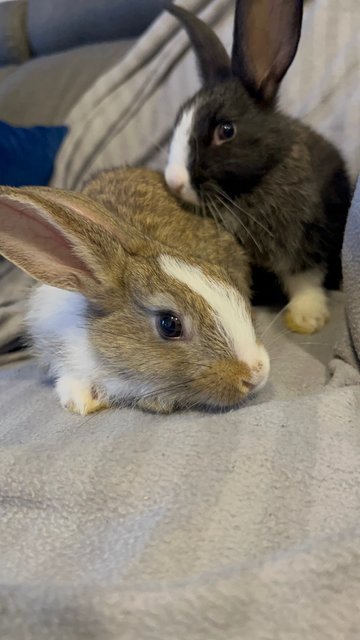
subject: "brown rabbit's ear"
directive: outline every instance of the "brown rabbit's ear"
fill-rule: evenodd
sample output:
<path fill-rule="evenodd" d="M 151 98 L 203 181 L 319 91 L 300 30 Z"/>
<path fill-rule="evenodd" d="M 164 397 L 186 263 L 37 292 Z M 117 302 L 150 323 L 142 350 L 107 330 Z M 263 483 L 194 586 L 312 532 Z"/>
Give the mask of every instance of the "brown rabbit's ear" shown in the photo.
<path fill-rule="evenodd" d="M 212 29 L 196 16 L 178 5 L 168 4 L 166 6 L 167 11 L 178 18 L 182 23 L 187 32 L 196 54 L 200 74 L 201 78 L 204 83 L 211 83 L 220 81 L 231 77 L 231 66 L 230 59 L 224 47 L 219 39 Z"/>
<path fill-rule="evenodd" d="M 24 188 L 20 189 L 0 187 L 0 253 L 23 270 L 39 281 L 60 288 L 85 293 L 94 292 L 94 288 L 108 283 L 114 257 L 118 266 L 125 257 L 116 228 L 107 212 L 84 196 L 50 189 Z"/>
<path fill-rule="evenodd" d="M 232 54 L 232 68 L 234 75 L 240 79 L 252 97 L 265 104 L 270 103 L 276 95 L 279 85 L 295 56 L 300 38 L 303 8 L 303 0 L 237 0 L 235 16 L 233 49 Z"/>

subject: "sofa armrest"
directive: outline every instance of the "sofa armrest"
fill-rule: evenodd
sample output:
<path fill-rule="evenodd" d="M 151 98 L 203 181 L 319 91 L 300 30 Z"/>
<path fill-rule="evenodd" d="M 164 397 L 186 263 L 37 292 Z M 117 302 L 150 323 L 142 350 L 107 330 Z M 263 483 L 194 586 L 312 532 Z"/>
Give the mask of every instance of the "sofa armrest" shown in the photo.
<path fill-rule="evenodd" d="M 161 0 L 75 0 L 29 0 L 28 11 L 28 32 L 32 50 L 35 55 L 42 55 L 75 47 L 85 44 L 130 38 L 134 38 L 140 35 L 160 12 L 162 7 Z"/>
<path fill-rule="evenodd" d="M 0 3 L 0 66 L 15 64 L 22 62 L 27 59 L 30 55 L 29 45 L 27 35 L 26 21 L 27 11 L 27 0 L 9 0 Z"/>

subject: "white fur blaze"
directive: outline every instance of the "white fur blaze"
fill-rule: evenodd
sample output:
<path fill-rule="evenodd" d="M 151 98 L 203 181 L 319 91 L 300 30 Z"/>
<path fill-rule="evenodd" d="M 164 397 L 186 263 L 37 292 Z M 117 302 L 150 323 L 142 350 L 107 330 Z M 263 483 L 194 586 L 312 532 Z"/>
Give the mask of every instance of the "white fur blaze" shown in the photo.
<path fill-rule="evenodd" d="M 193 266 L 167 255 L 162 255 L 159 260 L 161 265 L 166 274 L 186 285 L 206 301 L 212 311 L 216 324 L 237 358 L 246 362 L 251 362 L 256 359 L 259 348 L 256 342 L 256 337 L 249 310 L 245 300 L 235 288 L 222 282 L 212 279 L 198 267 Z"/>
<path fill-rule="evenodd" d="M 188 170 L 190 150 L 190 140 L 194 116 L 195 106 L 193 105 L 188 109 L 184 110 L 176 127 L 170 144 L 168 160 L 165 172 L 165 179 L 169 187 L 185 200 L 193 204 L 198 204 L 198 197 L 191 185 L 189 172 Z"/>

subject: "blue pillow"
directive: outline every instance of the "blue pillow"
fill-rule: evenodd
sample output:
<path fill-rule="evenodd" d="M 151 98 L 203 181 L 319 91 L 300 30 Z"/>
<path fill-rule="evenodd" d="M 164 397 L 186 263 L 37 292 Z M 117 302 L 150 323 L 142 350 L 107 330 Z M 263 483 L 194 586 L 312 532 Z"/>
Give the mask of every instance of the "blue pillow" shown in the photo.
<path fill-rule="evenodd" d="M 53 170 L 57 152 L 67 133 L 68 128 L 64 126 L 52 126 L 16 127 L 0 121 L 0 184 L 13 187 L 28 186 L 45 186 L 49 183 Z"/>

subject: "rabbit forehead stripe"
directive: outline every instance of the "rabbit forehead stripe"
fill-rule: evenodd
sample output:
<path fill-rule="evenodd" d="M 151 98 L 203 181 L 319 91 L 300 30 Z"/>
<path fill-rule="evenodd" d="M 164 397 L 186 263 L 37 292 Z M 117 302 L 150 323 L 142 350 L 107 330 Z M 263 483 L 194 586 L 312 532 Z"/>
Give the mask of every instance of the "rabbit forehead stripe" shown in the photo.
<path fill-rule="evenodd" d="M 196 108 L 196 102 L 192 102 L 189 106 L 185 107 L 180 115 L 173 134 L 170 145 L 167 165 L 165 171 L 165 177 L 168 184 L 173 190 L 180 191 L 182 196 L 186 196 L 186 200 L 198 205 L 198 199 L 196 193 L 191 187 L 189 171 L 191 147 L 190 141 L 192 133 L 193 127 L 194 116 Z"/>
<path fill-rule="evenodd" d="M 224 336 L 238 358 L 244 358 L 247 354 L 249 346 L 252 347 L 256 341 L 255 331 L 253 327 L 249 310 L 245 300 L 234 287 L 224 282 L 218 281 L 210 277 L 197 266 L 190 265 L 169 255 L 162 255 L 159 259 L 162 268 L 168 276 L 174 278 L 187 286 L 194 292 L 202 297 L 210 307 L 213 313 L 216 324 L 220 327 Z"/>

